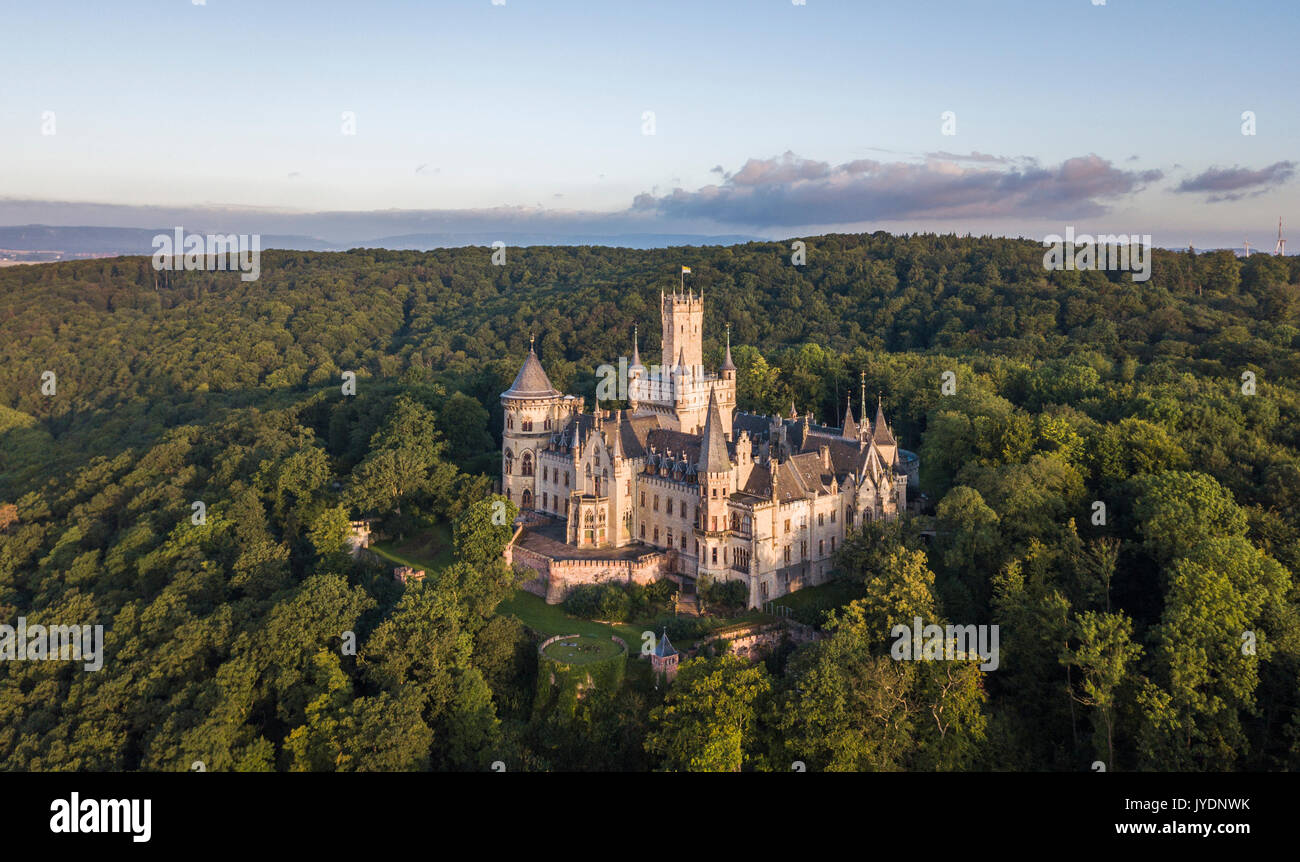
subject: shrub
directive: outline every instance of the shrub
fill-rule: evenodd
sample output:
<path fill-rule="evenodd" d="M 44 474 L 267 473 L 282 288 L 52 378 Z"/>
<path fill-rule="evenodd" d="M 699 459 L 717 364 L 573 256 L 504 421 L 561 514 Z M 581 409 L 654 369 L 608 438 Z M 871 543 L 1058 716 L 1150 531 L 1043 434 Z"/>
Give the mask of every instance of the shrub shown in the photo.
<path fill-rule="evenodd" d="M 564 601 L 564 609 L 570 614 L 588 619 L 595 619 L 618 622 L 627 619 L 633 602 L 621 587 L 608 584 L 591 584 L 574 587 L 570 590 Z"/>

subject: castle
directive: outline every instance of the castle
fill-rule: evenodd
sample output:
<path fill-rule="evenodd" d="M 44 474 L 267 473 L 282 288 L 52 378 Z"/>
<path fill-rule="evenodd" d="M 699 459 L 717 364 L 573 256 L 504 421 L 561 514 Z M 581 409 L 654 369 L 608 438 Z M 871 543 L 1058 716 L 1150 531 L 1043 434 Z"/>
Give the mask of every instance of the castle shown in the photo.
<path fill-rule="evenodd" d="M 522 511 L 505 553 L 508 562 L 536 572 L 526 588 L 557 604 L 572 586 L 584 583 L 648 583 L 667 576 L 691 593 L 699 579 L 740 580 L 747 584 L 751 607 L 828 578 L 834 556 L 850 528 L 873 519 L 893 519 L 906 508 L 909 478 L 915 479 L 915 456 L 901 451 L 878 403 L 874 422 L 867 422 L 862 393 L 862 423 L 854 420 L 850 396 L 842 429 L 817 425 L 810 416 L 769 417 L 736 412 L 736 372 L 728 336 L 725 360 L 716 373 L 706 373 L 702 365 L 703 293 L 660 294 L 664 367 L 642 365 L 636 338 L 627 376 L 627 410 L 586 412 L 583 398 L 555 391 L 532 347 L 511 387 L 501 395 L 504 410 L 502 490 Z"/>

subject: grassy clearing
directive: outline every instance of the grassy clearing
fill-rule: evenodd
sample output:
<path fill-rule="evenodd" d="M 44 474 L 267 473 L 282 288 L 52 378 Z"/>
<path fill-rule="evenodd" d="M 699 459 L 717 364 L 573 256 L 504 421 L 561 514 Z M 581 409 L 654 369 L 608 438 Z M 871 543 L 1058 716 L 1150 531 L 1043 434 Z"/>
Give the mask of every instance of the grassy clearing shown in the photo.
<path fill-rule="evenodd" d="M 454 562 L 454 549 L 452 541 L 450 524 L 440 522 L 428 530 L 402 540 L 389 540 L 373 543 L 369 549 L 382 557 L 399 565 L 403 565 L 425 570 L 429 576 Z"/>
<path fill-rule="evenodd" d="M 615 656 L 622 652 L 622 647 L 608 638 L 580 636 L 575 639 L 563 639 L 547 646 L 543 651 L 545 656 L 555 661 L 575 665 L 580 665 L 602 661 Z"/>
<path fill-rule="evenodd" d="M 642 630 L 624 623 L 608 624 L 583 619 L 566 614 L 562 605 L 548 605 L 542 598 L 519 589 L 512 597 L 502 602 L 498 607 L 498 612 L 513 614 L 526 626 L 545 637 L 563 634 L 580 634 L 607 640 L 612 635 L 617 635 L 626 641 L 630 650 L 635 651 L 639 649 Z"/>

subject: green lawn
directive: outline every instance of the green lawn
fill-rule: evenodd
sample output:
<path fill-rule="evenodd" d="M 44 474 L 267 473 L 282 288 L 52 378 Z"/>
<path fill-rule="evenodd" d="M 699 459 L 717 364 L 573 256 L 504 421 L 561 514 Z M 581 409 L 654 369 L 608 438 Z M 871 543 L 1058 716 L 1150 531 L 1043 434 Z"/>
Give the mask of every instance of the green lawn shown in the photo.
<path fill-rule="evenodd" d="M 454 548 L 452 542 L 450 524 L 441 522 L 418 535 L 399 540 L 389 540 L 373 543 L 369 549 L 382 557 L 399 565 L 403 565 L 425 570 L 428 576 L 454 562 Z"/>
<path fill-rule="evenodd" d="M 575 665 L 580 665 L 602 661 L 621 653 L 622 649 L 618 644 L 606 637 L 597 637 L 582 635 L 575 639 L 562 639 L 547 646 L 543 652 L 549 658 L 555 661 Z"/>
<path fill-rule="evenodd" d="M 498 607 L 498 612 L 513 614 L 526 626 L 545 637 L 563 634 L 587 635 L 608 640 L 611 634 L 623 638 L 632 654 L 639 654 L 642 630 L 624 623 L 606 624 L 574 617 L 565 613 L 562 605 L 548 605 L 541 597 L 519 589 L 512 597 L 502 602 Z"/>

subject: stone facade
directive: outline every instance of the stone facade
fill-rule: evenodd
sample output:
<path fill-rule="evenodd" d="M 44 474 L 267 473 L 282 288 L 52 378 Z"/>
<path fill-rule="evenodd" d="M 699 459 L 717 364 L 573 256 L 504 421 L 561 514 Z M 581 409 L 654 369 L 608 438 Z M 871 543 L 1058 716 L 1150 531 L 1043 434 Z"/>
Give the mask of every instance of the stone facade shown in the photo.
<path fill-rule="evenodd" d="M 701 366 L 704 299 L 688 293 L 660 296 L 666 366 L 643 366 L 635 339 L 628 379 L 626 410 L 586 412 L 582 399 L 555 391 L 532 349 L 511 388 L 501 395 L 504 409 L 502 489 L 526 514 L 505 553 L 509 561 L 537 571 L 531 590 L 557 603 L 574 584 L 611 581 L 646 583 L 667 575 L 690 587 L 700 577 L 746 582 L 751 607 L 830 577 L 833 556 L 851 528 L 876 519 L 894 519 L 907 508 L 909 472 L 916 474 L 915 456 L 905 459 L 878 403 L 874 422 L 855 422 L 850 399 L 843 428 L 821 426 L 807 416 L 769 417 L 736 412 L 736 372 L 728 342 L 722 367 L 710 374 Z"/>

